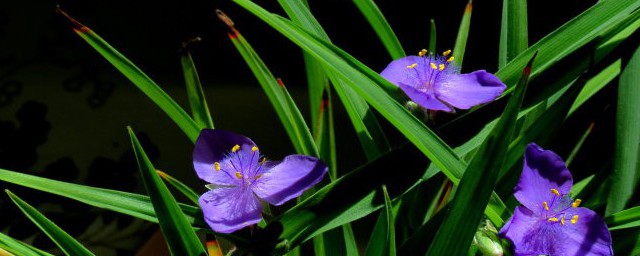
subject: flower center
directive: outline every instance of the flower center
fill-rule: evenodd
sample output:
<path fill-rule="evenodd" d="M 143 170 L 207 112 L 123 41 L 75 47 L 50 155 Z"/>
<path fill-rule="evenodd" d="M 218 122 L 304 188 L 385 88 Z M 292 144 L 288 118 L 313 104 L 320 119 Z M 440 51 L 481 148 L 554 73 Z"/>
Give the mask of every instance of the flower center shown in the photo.
<path fill-rule="evenodd" d="M 428 92 L 432 90 L 434 85 L 439 81 L 445 78 L 449 73 L 457 73 L 457 69 L 453 68 L 449 68 L 454 60 L 453 56 L 449 57 L 451 50 L 447 50 L 440 55 L 427 54 L 427 50 L 423 49 L 418 54 L 418 56 L 422 57 L 420 63 L 413 63 L 407 66 L 407 75 L 413 79 L 419 81 L 417 89 L 423 92 Z"/>
<path fill-rule="evenodd" d="M 554 195 L 550 204 L 546 201 L 542 202 L 544 210 L 542 217 L 551 223 L 560 223 L 560 225 L 565 225 L 566 221 L 567 210 L 571 208 L 577 208 L 583 200 L 577 199 L 569 204 L 564 199 L 570 199 L 569 195 L 561 195 L 558 189 L 553 188 L 549 191 Z M 570 224 L 577 224 L 580 215 L 573 215 L 570 220 Z M 555 207 L 558 198 L 557 207 Z"/>
<path fill-rule="evenodd" d="M 233 180 L 236 180 L 238 185 L 244 189 L 251 186 L 253 183 L 261 177 L 266 159 L 264 156 L 260 160 L 259 149 L 256 145 L 249 148 L 243 148 L 239 145 L 235 145 L 230 149 L 230 153 L 219 162 L 214 162 L 213 168 L 216 173 L 221 171 Z"/>

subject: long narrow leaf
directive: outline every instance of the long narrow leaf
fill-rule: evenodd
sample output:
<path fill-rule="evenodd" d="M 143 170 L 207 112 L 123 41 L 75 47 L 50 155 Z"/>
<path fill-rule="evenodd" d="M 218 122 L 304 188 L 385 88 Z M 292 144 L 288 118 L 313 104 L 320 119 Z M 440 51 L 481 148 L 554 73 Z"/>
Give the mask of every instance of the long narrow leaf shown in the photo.
<path fill-rule="evenodd" d="M 503 0 L 502 18 L 499 51 L 499 68 L 505 67 L 509 61 L 513 59 L 522 52 L 526 50 L 528 46 L 528 37 L 527 4 L 526 0 Z"/>
<path fill-rule="evenodd" d="M 197 71 L 191 55 L 188 49 L 189 42 L 183 44 L 183 46 L 180 58 L 184 76 L 187 94 L 189 101 L 192 114 L 194 120 L 200 127 L 205 128 L 213 129 L 214 125 L 211 116 Z M 199 41 L 201 38 L 197 38 L 191 41 Z"/>
<path fill-rule="evenodd" d="M 459 185 L 451 206 L 426 255 L 462 255 L 467 251 L 475 233 L 478 224 L 482 217 L 482 213 L 488 202 L 492 192 L 496 184 L 506 156 L 506 152 L 515 129 L 515 125 L 520 107 L 522 103 L 535 56 L 535 54 L 525 68 L 517 88 L 508 103 L 496 126 L 482 144 L 469 164 Z"/>
<path fill-rule="evenodd" d="M 605 221 L 609 227 L 610 230 L 614 230 L 619 229 L 636 227 L 640 226 L 640 205 L 632 208 L 621 211 L 608 216 L 605 219 Z"/>
<path fill-rule="evenodd" d="M 398 59 L 406 55 L 398 39 L 393 31 L 391 27 L 386 20 L 382 13 L 377 6 L 372 0 L 355 0 L 353 1 L 358 8 L 365 17 L 376 33 L 389 53 L 392 59 Z"/>
<path fill-rule="evenodd" d="M 176 123 L 192 142 L 196 140 L 202 127 L 201 127 L 166 93 L 153 81 L 135 65 L 119 52 L 111 46 L 93 31 L 75 20 L 63 11 L 58 8 L 58 12 L 67 18 L 72 22 L 74 31 L 101 55 L 115 67 L 155 103 Z"/>
<path fill-rule="evenodd" d="M 154 210 L 157 214 L 160 226 L 169 249 L 173 255 L 206 255 L 205 249 L 179 207 L 179 206 L 160 177 L 159 177 L 131 128 L 127 128 L 129 133 L 132 145 L 145 186 L 149 194 Z"/>
<path fill-rule="evenodd" d="M 10 253 L 15 255 L 34 256 L 52 256 L 52 254 L 47 253 L 22 242 L 14 239 L 8 236 L 1 232 L 0 233 L 0 247 Z"/>
<path fill-rule="evenodd" d="M 397 206 L 395 211 L 388 194 L 386 187 L 383 185 L 383 193 L 385 201 L 385 206 L 381 212 L 372 232 L 371 237 L 367 246 L 365 255 L 370 256 L 396 256 L 395 228 L 395 217 L 393 212 L 397 212 Z"/>
<path fill-rule="evenodd" d="M 156 173 L 164 180 L 171 185 L 177 190 L 183 194 L 186 197 L 193 203 L 197 206 L 199 204 L 198 199 L 199 199 L 199 195 L 189 187 L 180 181 L 169 175 L 157 169 Z"/>
<path fill-rule="evenodd" d="M 472 1 L 470 0 L 467 4 L 464 10 L 463 15 L 458 31 L 453 52 L 453 56 L 455 57 L 454 62 L 458 67 L 462 67 L 463 60 L 470 28 L 470 24 L 472 11 L 473 7 Z"/>
<path fill-rule="evenodd" d="M 36 209 L 30 205 L 8 190 L 4 190 L 10 198 L 30 220 L 34 222 L 47 236 L 53 240 L 56 244 L 65 254 L 74 256 L 89 255 L 95 255 L 74 238 L 59 227 L 47 218 Z"/>
<path fill-rule="evenodd" d="M 610 187 L 605 215 L 609 215 L 623 210 L 635 191 L 640 175 L 640 116 L 638 112 L 640 109 L 640 74 L 638 71 L 640 68 L 640 45 L 636 49 L 621 72 L 618 89 L 618 100 L 616 114 L 616 133 L 614 163 L 614 169 L 613 173 L 610 177 Z"/>
<path fill-rule="evenodd" d="M 22 186 L 58 195 L 79 201 L 89 205 L 114 211 L 152 222 L 158 222 L 155 212 L 148 196 L 118 191 L 92 187 L 48 179 L 26 174 L 0 169 L 0 180 Z M 204 224 L 199 208 L 191 206 L 180 204 L 180 207 L 190 223 L 198 222 Z"/>
<path fill-rule="evenodd" d="M 428 50 L 431 52 L 436 52 L 437 40 L 437 33 L 436 24 L 434 19 L 430 19 L 430 28 L 429 45 Z"/>

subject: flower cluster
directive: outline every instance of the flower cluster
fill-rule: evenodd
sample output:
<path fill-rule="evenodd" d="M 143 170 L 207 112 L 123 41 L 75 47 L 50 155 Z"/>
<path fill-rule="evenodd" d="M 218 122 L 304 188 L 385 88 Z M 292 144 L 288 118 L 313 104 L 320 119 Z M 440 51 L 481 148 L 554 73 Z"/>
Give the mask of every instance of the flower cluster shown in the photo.
<path fill-rule="evenodd" d="M 522 205 L 516 208 L 513 216 L 501 229 L 499 235 L 508 239 L 513 243 L 515 255 L 581 256 L 588 255 L 612 255 L 611 236 L 605 223 L 596 213 L 589 209 L 580 206 L 581 199 L 572 200 L 569 193 L 573 184 L 572 176 L 561 158 L 552 151 L 544 150 L 533 143 L 528 145 L 525 154 L 523 171 L 519 181 L 514 190 L 515 196 Z"/>
<path fill-rule="evenodd" d="M 460 109 L 468 109 L 474 106 L 492 101 L 502 94 L 506 87 L 496 76 L 483 70 L 479 70 L 468 74 L 460 74 L 460 70 L 454 63 L 454 57 L 449 57 L 451 50 L 445 51 L 442 56 L 427 54 L 427 50 L 421 50 L 418 56 L 409 56 L 393 61 L 381 72 L 381 76 L 402 89 L 412 101 L 429 110 L 440 110 L 454 113 L 454 107 Z"/>
<path fill-rule="evenodd" d="M 316 158 L 302 155 L 290 155 L 280 162 L 272 162 L 260 154 L 260 150 L 253 141 L 248 138 L 228 131 L 205 129 L 201 133 L 196 142 L 193 154 L 193 164 L 198 176 L 210 184 L 206 186 L 211 190 L 199 197 L 199 203 L 203 211 L 205 220 L 214 231 L 224 233 L 229 233 L 250 225 L 258 223 L 262 217 L 262 201 L 275 205 L 280 205 L 291 199 L 299 196 L 307 189 L 319 182 L 327 172 L 328 168 L 323 162 Z"/>

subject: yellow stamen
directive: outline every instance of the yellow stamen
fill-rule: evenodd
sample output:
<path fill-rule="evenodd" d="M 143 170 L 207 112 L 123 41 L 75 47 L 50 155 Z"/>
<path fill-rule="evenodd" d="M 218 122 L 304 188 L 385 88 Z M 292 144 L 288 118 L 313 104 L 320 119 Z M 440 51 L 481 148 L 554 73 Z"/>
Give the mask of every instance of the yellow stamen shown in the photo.
<path fill-rule="evenodd" d="M 258 147 L 256 146 L 254 146 L 250 149 L 254 152 L 258 150 Z"/>
<path fill-rule="evenodd" d="M 454 57 L 452 56 L 448 58 L 447 61 L 448 62 L 453 62 L 454 61 Z"/>
<path fill-rule="evenodd" d="M 578 215 L 574 215 L 571 220 L 572 225 L 573 224 L 577 223 L 579 217 Z"/>
<path fill-rule="evenodd" d="M 260 163 L 261 165 L 265 163 L 266 159 L 266 157 L 263 157 Z"/>
<path fill-rule="evenodd" d="M 219 162 L 214 162 L 214 167 L 215 171 L 220 171 L 221 168 Z"/>
<path fill-rule="evenodd" d="M 242 177 L 243 177 L 241 173 L 237 171 L 235 174 L 235 175 L 238 179 L 242 179 Z"/>
<path fill-rule="evenodd" d="M 430 67 L 435 70 L 437 69 L 437 67 L 435 63 L 430 63 Z"/>
<path fill-rule="evenodd" d="M 261 173 L 260 175 L 256 175 L 254 178 L 254 180 L 255 180 L 259 179 L 262 175 Z"/>
<path fill-rule="evenodd" d="M 563 216 L 560 220 L 561 225 L 564 225 L 565 223 L 565 217 Z"/>
<path fill-rule="evenodd" d="M 548 211 L 549 209 L 550 211 L 550 209 L 547 202 L 545 202 L 547 201 L 543 202 L 544 209 Z"/>
<path fill-rule="evenodd" d="M 426 49 L 422 49 L 418 54 L 420 57 L 425 56 L 428 51 Z"/>
<path fill-rule="evenodd" d="M 231 151 L 234 153 L 238 151 L 240 148 L 240 146 L 236 144 L 236 145 L 232 147 Z"/>
<path fill-rule="evenodd" d="M 581 203 L 581 199 L 576 199 L 571 205 L 573 208 L 577 208 Z"/>
<path fill-rule="evenodd" d="M 407 66 L 408 69 L 411 69 L 416 67 L 417 65 L 417 63 L 413 63 L 413 64 Z"/>
<path fill-rule="evenodd" d="M 440 64 L 439 66 L 439 70 L 442 71 L 445 69 L 445 65 L 444 64 Z"/>
<path fill-rule="evenodd" d="M 560 194 L 558 190 L 556 189 L 551 189 L 551 193 L 555 194 L 556 196 L 560 196 Z"/>
<path fill-rule="evenodd" d="M 446 57 L 447 56 L 451 53 L 451 50 L 447 50 L 443 52 L 442 55 Z"/>
<path fill-rule="evenodd" d="M 553 222 L 557 222 L 560 220 L 558 218 L 552 217 L 548 219 L 548 221 Z"/>

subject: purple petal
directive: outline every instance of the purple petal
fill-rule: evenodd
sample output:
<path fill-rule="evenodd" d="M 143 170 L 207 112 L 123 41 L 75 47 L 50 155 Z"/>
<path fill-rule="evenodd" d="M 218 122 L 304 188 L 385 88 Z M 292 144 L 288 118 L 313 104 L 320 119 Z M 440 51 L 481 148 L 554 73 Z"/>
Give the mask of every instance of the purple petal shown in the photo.
<path fill-rule="evenodd" d="M 513 216 L 503 227 L 500 231 L 499 235 L 506 238 L 512 242 L 514 247 L 514 251 L 516 255 L 535 255 L 544 254 L 547 250 L 549 241 L 548 240 L 545 232 L 542 232 L 541 228 L 543 228 L 544 220 L 542 220 L 534 213 L 530 210 L 521 206 L 515 208 Z"/>
<path fill-rule="evenodd" d="M 323 162 L 316 158 L 302 155 L 291 155 L 286 157 L 283 161 L 273 167 L 261 175 L 256 181 L 253 188 L 254 193 L 260 198 L 274 205 L 280 205 L 291 199 L 299 196 L 307 189 L 319 182 L 327 172 L 328 168 Z"/>
<path fill-rule="evenodd" d="M 407 73 L 409 69 L 406 67 L 416 63 L 420 65 L 425 61 L 423 57 L 415 56 L 408 56 L 393 61 L 379 74 L 392 83 L 399 86 L 400 83 L 403 83 L 413 85 L 420 82 L 415 76 L 411 76 Z"/>
<path fill-rule="evenodd" d="M 214 231 L 222 233 L 230 233 L 250 225 L 257 223 L 261 220 L 261 204 L 258 199 L 254 196 L 250 189 L 243 189 L 239 187 L 220 187 L 207 192 L 198 199 L 203 212 L 205 221 Z"/>
<path fill-rule="evenodd" d="M 214 166 L 214 162 L 221 162 L 234 145 L 239 145 L 243 148 L 255 146 L 255 143 L 248 138 L 232 132 L 221 130 L 203 129 L 200 134 L 195 144 L 193 155 L 193 162 L 194 168 L 201 179 L 213 184 L 234 184 L 233 179 L 226 173 L 222 171 L 215 171 Z"/>
<path fill-rule="evenodd" d="M 403 83 L 398 84 L 400 87 L 410 99 L 419 105 L 427 109 L 434 110 L 439 110 L 443 111 L 452 112 L 453 110 L 448 106 L 444 104 L 436 98 L 434 94 L 430 94 Z"/>
<path fill-rule="evenodd" d="M 506 87 L 496 76 L 483 70 L 479 70 L 468 74 L 451 75 L 446 79 L 435 85 L 435 91 L 438 98 L 448 104 L 460 109 L 468 109 L 474 106 L 492 101 L 502 94 Z"/>
<path fill-rule="evenodd" d="M 582 207 L 568 210 L 565 215 L 567 220 L 565 225 L 561 226 L 563 232 L 561 237 L 558 237 L 559 241 L 553 244 L 552 250 L 558 255 L 583 255 L 587 256 L 594 255 L 613 255 L 611 244 L 612 242 L 610 233 L 605 223 L 596 213 L 589 209 Z M 577 222 L 574 224 L 569 221 L 574 215 L 578 215 Z"/>
<path fill-rule="evenodd" d="M 544 150 L 534 143 L 532 143 L 527 146 L 525 154 L 523 171 L 519 181 L 514 190 L 514 195 L 522 205 L 537 213 L 544 211 L 543 202 L 547 202 L 548 205 L 552 210 L 554 202 L 560 203 L 561 199 L 551 192 L 551 189 L 556 189 L 562 195 L 568 194 L 572 186 L 572 177 L 561 158 L 553 152 L 548 150 Z"/>

